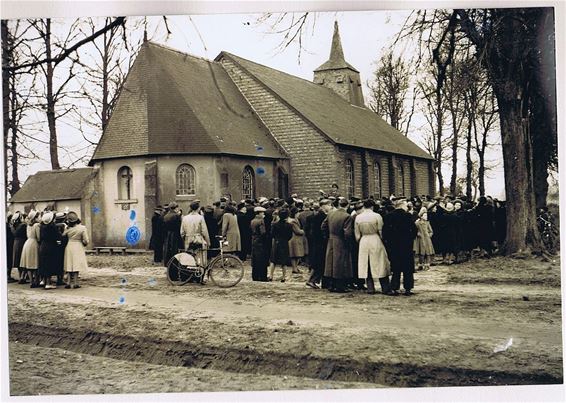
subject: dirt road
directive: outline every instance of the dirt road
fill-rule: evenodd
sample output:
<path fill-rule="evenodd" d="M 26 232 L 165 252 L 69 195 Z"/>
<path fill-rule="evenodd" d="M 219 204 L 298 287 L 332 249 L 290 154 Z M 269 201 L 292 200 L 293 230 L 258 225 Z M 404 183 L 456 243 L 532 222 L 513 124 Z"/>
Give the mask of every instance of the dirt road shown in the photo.
<path fill-rule="evenodd" d="M 90 270 L 82 275 L 82 289 L 38 290 L 10 283 L 9 296 L 11 393 L 18 395 L 45 393 L 38 384 L 21 381 L 31 376 L 42 379 L 57 370 L 93 381 L 83 382 L 79 388 L 63 384 L 57 386 L 56 393 L 125 393 L 150 389 L 154 392 L 237 390 L 265 390 L 331 388 L 529 384 L 562 383 L 562 361 L 560 271 L 558 262 L 496 258 L 452 266 L 435 266 L 429 271 L 416 273 L 416 295 L 393 297 L 356 292 L 338 295 L 305 287 L 306 273 L 287 283 L 259 283 L 250 281 L 250 268 L 241 284 L 229 289 L 191 284 L 174 288 L 167 283 L 163 269 L 149 264 L 150 256 L 89 256 Z M 118 361 L 124 372 L 101 370 L 93 376 L 100 362 Z M 136 380 L 147 376 L 150 367 L 157 380 L 144 385 Z M 51 353 L 64 358 L 48 365 L 41 358 Z M 200 379 L 189 386 L 181 386 L 175 379 Z M 73 358 L 77 354 L 90 363 L 86 368 Z M 24 365 L 34 357 L 39 361 L 37 365 Z M 226 373 L 222 384 L 214 380 Z M 159 377 L 169 380 L 160 386 Z"/>

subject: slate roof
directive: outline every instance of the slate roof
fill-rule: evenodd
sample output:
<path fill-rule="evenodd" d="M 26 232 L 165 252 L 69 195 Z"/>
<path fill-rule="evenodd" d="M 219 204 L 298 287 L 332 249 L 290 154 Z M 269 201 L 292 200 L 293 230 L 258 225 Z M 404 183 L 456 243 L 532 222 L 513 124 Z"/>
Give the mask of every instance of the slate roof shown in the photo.
<path fill-rule="evenodd" d="M 46 201 L 64 200 L 81 199 L 86 183 L 94 173 L 94 168 L 88 167 L 84 168 L 44 171 L 40 171 L 29 177 L 21 188 L 9 201 L 15 203 L 20 203 Z"/>
<path fill-rule="evenodd" d="M 354 106 L 328 88 L 257 63 L 242 58 L 226 52 L 222 52 L 216 59 L 217 61 L 223 56 L 231 59 L 304 117 L 314 126 L 327 136 L 332 142 L 343 145 L 359 147 L 425 159 L 434 159 L 430 155 L 397 130 L 390 125 L 373 112 L 366 108 Z"/>
<path fill-rule="evenodd" d="M 288 158 L 264 125 L 260 121 L 221 65 L 217 63 L 173 50 L 147 41 L 142 47 L 129 73 L 112 116 L 90 162 L 104 159 L 146 155 L 173 154 L 224 154 L 273 158 Z"/>

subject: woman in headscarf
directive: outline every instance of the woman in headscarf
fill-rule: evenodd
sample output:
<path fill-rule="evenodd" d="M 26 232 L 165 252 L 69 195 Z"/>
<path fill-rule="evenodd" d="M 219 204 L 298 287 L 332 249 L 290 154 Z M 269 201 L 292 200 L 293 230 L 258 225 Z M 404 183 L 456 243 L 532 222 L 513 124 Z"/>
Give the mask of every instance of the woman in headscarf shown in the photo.
<path fill-rule="evenodd" d="M 39 263 L 39 250 L 40 230 L 40 226 L 38 218 L 38 212 L 31 210 L 26 220 L 27 224 L 26 232 L 27 238 L 23 246 L 19 267 L 23 272 L 27 272 L 29 276 L 31 285 L 30 288 L 35 288 L 39 287 L 39 277 L 38 273 Z"/>
<path fill-rule="evenodd" d="M 64 236 L 68 237 L 68 242 L 64 252 L 64 269 L 68 276 L 68 282 L 65 288 L 80 288 L 78 281 L 79 272 L 83 272 L 88 268 L 86 256 L 84 248 L 88 245 L 89 241 L 86 227 L 82 225 L 77 213 L 70 211 L 67 216 L 67 227 L 64 232 Z"/>

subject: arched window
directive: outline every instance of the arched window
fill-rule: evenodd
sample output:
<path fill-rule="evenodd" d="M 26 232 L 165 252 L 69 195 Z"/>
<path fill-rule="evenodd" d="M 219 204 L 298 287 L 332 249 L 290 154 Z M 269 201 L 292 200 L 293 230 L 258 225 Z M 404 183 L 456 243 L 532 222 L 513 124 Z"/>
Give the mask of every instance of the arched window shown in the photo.
<path fill-rule="evenodd" d="M 373 166 L 374 172 L 374 196 L 378 198 L 381 198 L 382 191 L 381 184 L 381 168 L 379 162 L 375 161 Z"/>
<path fill-rule="evenodd" d="M 254 172 L 252 168 L 248 166 L 246 166 L 243 171 L 242 178 L 242 199 L 255 199 L 255 189 Z"/>
<path fill-rule="evenodd" d="M 354 168 L 353 163 L 351 159 L 347 159 L 345 164 L 346 172 L 347 188 L 348 194 L 348 198 L 351 198 L 354 194 Z"/>
<path fill-rule="evenodd" d="M 195 187 L 196 189 L 195 182 L 196 174 L 195 170 L 191 165 L 187 164 L 181 164 L 176 171 L 176 195 L 194 195 L 196 192 Z"/>
<path fill-rule="evenodd" d="M 124 166 L 119 169 L 118 174 L 117 180 L 118 186 L 118 200 L 131 200 L 133 192 L 132 189 L 133 177 L 132 170 L 128 166 Z"/>

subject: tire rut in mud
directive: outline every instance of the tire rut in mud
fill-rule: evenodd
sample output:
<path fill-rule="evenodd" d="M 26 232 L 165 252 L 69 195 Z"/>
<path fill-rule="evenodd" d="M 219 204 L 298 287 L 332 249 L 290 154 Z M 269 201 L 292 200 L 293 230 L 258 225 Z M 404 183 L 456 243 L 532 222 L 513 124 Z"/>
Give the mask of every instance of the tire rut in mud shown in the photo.
<path fill-rule="evenodd" d="M 248 349 L 238 349 L 227 346 L 219 347 L 207 346 L 196 341 L 192 343 L 151 338 L 136 338 L 130 336 L 43 326 L 17 322 L 13 322 L 9 324 L 9 340 L 38 346 L 59 348 L 79 353 L 125 360 L 172 366 L 181 366 L 241 373 L 260 373 L 268 375 L 287 375 L 326 380 L 374 383 L 394 387 L 451 386 L 517 385 L 532 384 L 561 384 L 563 379 L 544 372 L 526 373 L 503 371 L 490 371 L 451 367 L 425 366 L 420 365 L 370 362 L 352 358 L 332 357 L 324 358 L 307 355 L 297 355 L 275 352 L 265 353 Z M 359 358 L 363 358 L 362 351 Z"/>

